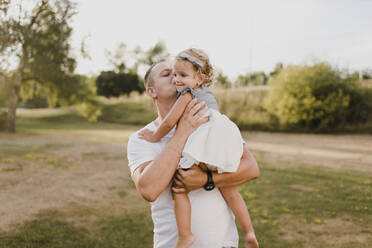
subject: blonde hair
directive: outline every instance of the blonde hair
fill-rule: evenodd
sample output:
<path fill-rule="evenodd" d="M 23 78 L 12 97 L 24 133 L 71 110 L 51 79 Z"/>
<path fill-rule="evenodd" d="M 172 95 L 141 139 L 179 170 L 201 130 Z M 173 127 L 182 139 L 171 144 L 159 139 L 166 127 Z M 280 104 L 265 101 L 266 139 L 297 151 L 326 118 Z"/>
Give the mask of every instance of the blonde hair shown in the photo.
<path fill-rule="evenodd" d="M 193 64 L 195 70 L 203 79 L 203 81 L 201 85 L 207 86 L 211 86 L 213 84 L 214 78 L 214 70 L 209 60 L 209 58 L 207 54 L 203 51 L 199 49 L 194 48 L 190 48 L 181 52 L 176 56 L 176 60 L 188 61 Z M 179 56 L 184 53 L 185 53 L 193 57 L 202 62 L 202 66 L 199 66 L 187 59 Z"/>

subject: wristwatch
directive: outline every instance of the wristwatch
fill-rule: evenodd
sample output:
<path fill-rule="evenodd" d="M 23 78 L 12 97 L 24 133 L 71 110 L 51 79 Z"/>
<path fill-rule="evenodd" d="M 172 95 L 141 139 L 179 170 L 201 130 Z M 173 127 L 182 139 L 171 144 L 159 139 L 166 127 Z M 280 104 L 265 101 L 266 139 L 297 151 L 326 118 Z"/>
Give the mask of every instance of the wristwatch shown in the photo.
<path fill-rule="evenodd" d="M 207 182 L 204 186 L 204 189 L 208 191 L 210 191 L 214 189 L 215 187 L 215 185 L 213 181 L 212 175 L 212 171 L 208 169 L 207 168 L 206 174 L 207 172 Z"/>

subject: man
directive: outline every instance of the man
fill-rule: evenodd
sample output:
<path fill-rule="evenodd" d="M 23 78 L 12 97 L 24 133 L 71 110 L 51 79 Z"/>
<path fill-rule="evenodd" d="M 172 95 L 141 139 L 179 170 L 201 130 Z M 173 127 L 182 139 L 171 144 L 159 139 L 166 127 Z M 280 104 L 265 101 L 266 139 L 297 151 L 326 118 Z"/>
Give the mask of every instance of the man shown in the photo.
<path fill-rule="evenodd" d="M 179 160 L 184 146 L 190 134 L 208 120 L 202 116 L 207 112 L 203 102 L 198 104 L 194 98 L 188 106 L 177 126 L 158 143 L 151 143 L 139 138 L 138 134 L 140 130 L 132 134 L 128 142 L 128 157 L 132 178 L 139 192 L 151 205 L 152 216 L 154 224 L 154 248 L 173 248 L 177 240 L 177 230 L 170 184 L 174 176 L 175 184 L 173 192 L 190 191 L 189 196 L 192 208 L 191 228 L 196 240 L 192 247 L 203 248 L 238 247 L 238 236 L 232 213 L 217 188 L 235 186 L 258 177 L 259 173 L 257 163 L 244 144 L 244 149 L 238 171 L 234 173 L 207 174 L 195 165 L 187 171 L 177 170 Z M 143 128 L 155 130 L 172 107 L 176 100 L 176 89 L 172 82 L 172 70 L 169 61 L 160 61 L 152 66 L 146 74 L 145 79 L 146 94 L 154 100 L 158 113 L 158 118 Z"/>

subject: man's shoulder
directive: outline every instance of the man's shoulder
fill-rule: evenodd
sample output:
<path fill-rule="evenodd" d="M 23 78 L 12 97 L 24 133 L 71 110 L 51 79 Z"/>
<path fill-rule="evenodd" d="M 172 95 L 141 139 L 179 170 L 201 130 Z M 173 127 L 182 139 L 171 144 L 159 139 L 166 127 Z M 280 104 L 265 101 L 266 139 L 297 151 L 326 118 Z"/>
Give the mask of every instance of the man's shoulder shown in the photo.
<path fill-rule="evenodd" d="M 150 129 L 148 130 L 154 131 L 154 130 L 156 127 L 153 121 L 149 123 L 145 126 L 131 134 L 128 141 L 129 142 L 136 140 L 141 140 L 138 135 L 139 133 L 140 132 L 145 129 Z"/>
<path fill-rule="evenodd" d="M 148 161 L 154 160 L 156 158 L 157 154 L 156 147 L 152 144 L 157 144 L 148 142 L 147 141 L 140 138 L 139 137 L 138 133 L 142 130 L 146 128 L 153 130 L 153 128 L 152 123 L 149 123 L 149 124 L 130 135 L 128 142 L 127 149 L 127 153 L 128 165 L 130 168 L 132 174 L 140 165 Z"/>

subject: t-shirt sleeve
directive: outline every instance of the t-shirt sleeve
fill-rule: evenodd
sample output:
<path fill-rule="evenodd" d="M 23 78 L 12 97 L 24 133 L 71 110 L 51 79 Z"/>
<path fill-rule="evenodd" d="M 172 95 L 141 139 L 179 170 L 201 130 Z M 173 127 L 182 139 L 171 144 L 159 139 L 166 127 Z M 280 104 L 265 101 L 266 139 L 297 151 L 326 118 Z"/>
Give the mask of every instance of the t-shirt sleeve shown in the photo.
<path fill-rule="evenodd" d="M 242 136 L 241 135 L 241 140 L 243 145 L 247 144 L 246 143 L 246 142 Z"/>
<path fill-rule="evenodd" d="M 138 137 L 138 131 L 130 136 L 127 147 L 127 151 L 128 165 L 132 174 L 139 166 L 146 162 L 154 160 L 157 156 L 157 154 L 152 143 L 146 141 Z"/>

